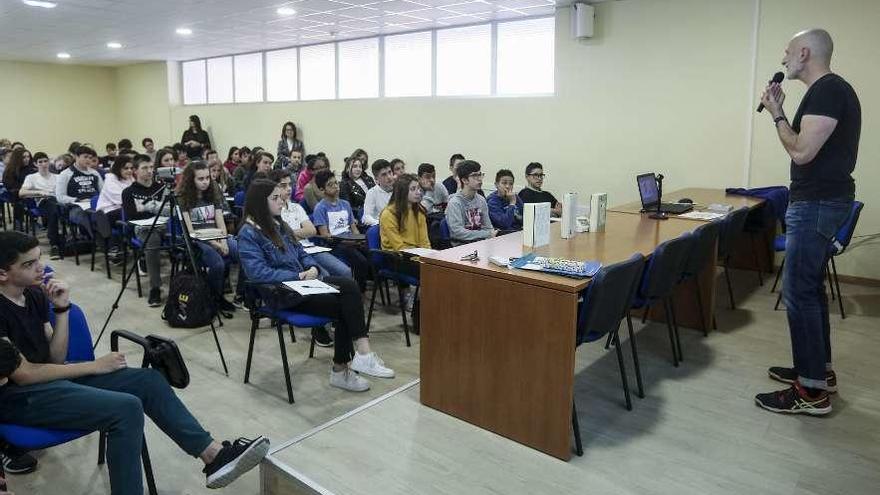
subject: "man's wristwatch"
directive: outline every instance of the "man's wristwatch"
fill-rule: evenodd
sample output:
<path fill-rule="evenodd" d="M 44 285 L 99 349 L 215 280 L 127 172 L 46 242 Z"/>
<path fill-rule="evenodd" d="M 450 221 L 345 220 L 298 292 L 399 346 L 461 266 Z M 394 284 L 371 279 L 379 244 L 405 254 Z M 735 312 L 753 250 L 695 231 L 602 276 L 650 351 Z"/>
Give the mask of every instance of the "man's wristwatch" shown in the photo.
<path fill-rule="evenodd" d="M 66 312 L 70 310 L 71 306 L 69 302 L 68 305 L 63 307 L 54 306 L 52 311 L 56 314 L 61 314 Z"/>
<path fill-rule="evenodd" d="M 775 118 L 774 119 L 774 126 L 778 126 L 779 122 L 786 121 L 787 123 L 787 118 L 784 116 L 779 116 Z"/>

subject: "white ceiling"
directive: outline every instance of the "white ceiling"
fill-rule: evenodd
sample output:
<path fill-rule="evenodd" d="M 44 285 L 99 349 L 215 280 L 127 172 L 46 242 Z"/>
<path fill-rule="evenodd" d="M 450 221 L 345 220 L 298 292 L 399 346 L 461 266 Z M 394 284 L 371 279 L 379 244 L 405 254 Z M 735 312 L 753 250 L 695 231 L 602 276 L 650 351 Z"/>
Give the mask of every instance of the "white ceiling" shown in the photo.
<path fill-rule="evenodd" d="M 54 10 L 25 6 L 20 0 L 0 0 L 0 59 L 61 62 L 55 57 L 58 52 L 70 53 L 72 58 L 65 63 L 112 65 L 149 60 L 182 60 L 316 43 L 328 41 L 505 19 L 553 14 L 556 0 L 300 0 L 287 2 L 268 0 L 54 0 L 58 5 Z M 277 15 L 276 9 L 283 6 L 293 7 L 298 13 L 288 17 Z M 194 33 L 186 38 L 174 33 L 178 27 L 190 27 Z M 111 41 L 121 42 L 125 47 L 116 50 L 105 47 Z"/>

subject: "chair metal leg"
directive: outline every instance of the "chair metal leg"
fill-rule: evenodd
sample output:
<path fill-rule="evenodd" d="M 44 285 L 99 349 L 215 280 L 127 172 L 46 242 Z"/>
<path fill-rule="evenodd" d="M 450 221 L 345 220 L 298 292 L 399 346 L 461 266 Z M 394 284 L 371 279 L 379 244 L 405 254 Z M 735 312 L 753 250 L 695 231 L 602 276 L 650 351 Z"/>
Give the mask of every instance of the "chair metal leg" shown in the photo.
<path fill-rule="evenodd" d="M 108 279 L 112 279 L 111 275 L 110 258 L 109 254 L 110 244 L 110 239 L 105 237 L 104 242 L 104 246 L 103 253 L 104 251 L 105 268 Z"/>
<path fill-rule="evenodd" d="M 144 469 L 144 473 L 147 483 L 148 491 L 149 495 L 156 495 L 158 494 L 156 486 L 148 449 L 145 438 L 142 445 L 142 461 Z"/>
<path fill-rule="evenodd" d="M 287 355 L 284 338 L 284 333 L 280 321 L 276 326 L 282 359 L 283 369 L 285 377 L 288 400 L 290 404 L 294 404 L 294 399 L 293 395 Z"/>
<path fill-rule="evenodd" d="M 245 372 L 244 379 L 243 383 L 249 383 L 249 376 L 251 368 L 252 361 L 252 357 L 255 341 L 255 337 L 259 321 L 259 317 L 255 316 L 251 318 L 252 322 L 250 336 L 248 352 L 246 363 L 246 367 Z"/>
<path fill-rule="evenodd" d="M 723 266 L 726 283 L 728 290 L 729 298 L 731 309 L 735 310 L 736 309 L 732 287 L 730 277 L 728 263 L 729 265 L 729 259 L 726 259 Z"/>
<path fill-rule="evenodd" d="M 674 329 L 673 331 L 671 312 L 670 314 L 668 299 L 663 299 L 663 305 L 666 318 L 667 326 L 673 357 L 673 363 L 674 367 L 678 367 L 679 365 L 677 349 L 675 342 Z"/>
<path fill-rule="evenodd" d="M 675 339 L 676 347 L 677 345 L 678 358 L 680 362 L 684 361 L 683 357 L 682 346 L 681 347 L 679 328 L 677 323 L 677 319 L 674 302 L 674 298 L 671 296 L 668 298 L 670 311 L 672 318 L 672 322 Z"/>
<path fill-rule="evenodd" d="M 99 431 L 99 442 L 98 461 L 98 465 L 104 465 L 106 462 L 106 455 L 107 433 L 104 431 Z"/>
<path fill-rule="evenodd" d="M 761 268 L 757 250 L 755 246 L 755 233 L 750 233 L 750 242 L 752 250 L 753 258 L 755 265 L 759 281 L 759 285 L 763 286 L 764 283 L 763 280 L 762 268 Z"/>
<path fill-rule="evenodd" d="M 91 259 L 91 264 L 90 271 L 94 273 L 95 267 L 95 263 L 97 247 L 97 240 L 93 232 L 92 240 Z M 106 250 L 105 252 L 105 257 L 106 255 Z"/>
<path fill-rule="evenodd" d="M 777 271 L 772 289 L 771 288 L 771 293 L 775 291 L 780 280 L 783 270 L 785 262 L 785 258 L 784 257 Z"/>
<path fill-rule="evenodd" d="M 314 358 L 314 353 L 316 345 L 315 339 L 313 335 L 310 340 L 309 359 Z"/>
<path fill-rule="evenodd" d="M 143 297 L 143 293 L 140 272 L 137 262 L 138 257 L 136 252 L 135 254 L 134 263 L 131 269 L 135 271 L 136 285 L 139 299 Z M 145 258 L 145 253 L 142 253 L 141 256 Z"/>
<path fill-rule="evenodd" d="M 839 281 L 837 272 L 836 268 L 836 264 L 833 256 L 831 257 L 831 263 L 833 274 L 834 283 L 836 287 L 838 301 L 842 319 L 846 318 L 843 302 L 842 294 L 840 290 Z"/>
<path fill-rule="evenodd" d="M 220 344 L 216 329 L 212 320 L 210 326 L 215 342 L 221 361 L 224 371 L 224 372 L 228 377 L 228 370 L 224 355 Z"/>
<path fill-rule="evenodd" d="M 372 295 L 371 297 L 369 310 L 367 314 L 367 319 L 366 328 L 368 332 L 370 328 L 372 316 L 374 309 L 377 291 L 379 288 L 379 279 L 378 275 L 374 275 L 374 279 Z M 384 294 L 382 294 L 382 298 L 384 299 Z"/>
<path fill-rule="evenodd" d="M 613 338 L 611 333 L 609 333 L 606 339 L 605 347 L 605 350 L 608 350 L 610 347 L 612 343 Z"/>
<path fill-rule="evenodd" d="M 293 325 L 288 325 L 291 339 L 292 344 L 293 343 L 297 343 L 297 342 Z"/>
<path fill-rule="evenodd" d="M 628 379 L 627 377 L 625 365 L 623 358 L 623 353 L 619 341 L 619 336 L 617 330 L 613 332 L 614 336 L 614 340 L 620 373 L 625 397 L 626 407 L 628 411 L 632 411 L 632 404 L 629 389 Z"/>
<path fill-rule="evenodd" d="M 650 306 L 651 305 L 646 305 L 642 318 L 642 324 L 645 324 L 649 312 Z"/>
<path fill-rule="evenodd" d="M 638 391 L 637 394 L 640 399 L 645 397 L 641 372 L 633 327 L 630 315 L 627 312 L 626 318 L 629 334 L 629 338 L 633 359 Z"/>
<path fill-rule="evenodd" d="M 825 268 L 825 272 L 828 285 L 831 296 L 832 301 L 836 300 L 835 299 L 835 290 L 832 277 L 830 266 L 830 259 L 826 264 Z M 839 292 L 838 295 L 839 297 Z"/>
<path fill-rule="evenodd" d="M 778 294 L 776 302 L 774 306 L 774 311 L 779 309 L 779 307 L 783 293 L 783 292 L 781 289 Z"/>
<path fill-rule="evenodd" d="M 398 294 L 401 313 L 404 329 L 405 339 L 407 347 L 411 347 L 410 337 L 409 332 L 409 328 L 406 315 L 406 306 L 403 287 L 403 283 L 397 283 Z"/>
<path fill-rule="evenodd" d="M 577 456 L 583 456 L 583 449 L 576 407 L 573 401 L 572 408 L 572 426 L 574 434 L 575 440 L 575 451 Z"/>
<path fill-rule="evenodd" d="M 703 331 L 704 337 L 708 337 L 708 325 L 705 318 L 705 312 L 698 277 L 694 277 L 694 281 L 696 289 L 696 295 L 700 320 Z"/>

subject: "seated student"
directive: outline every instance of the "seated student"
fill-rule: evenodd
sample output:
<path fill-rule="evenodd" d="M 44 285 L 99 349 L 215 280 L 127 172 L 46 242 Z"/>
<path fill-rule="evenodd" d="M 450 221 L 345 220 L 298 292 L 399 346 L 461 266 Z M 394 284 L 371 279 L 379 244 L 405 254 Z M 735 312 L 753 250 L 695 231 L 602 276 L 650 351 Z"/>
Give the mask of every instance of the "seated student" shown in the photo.
<path fill-rule="evenodd" d="M 119 140 L 117 144 L 118 150 L 118 154 L 133 154 L 133 144 L 131 140 L 127 138 L 124 138 Z"/>
<path fill-rule="evenodd" d="M 226 169 L 218 160 L 209 165 L 211 180 L 216 184 L 217 184 L 221 191 L 225 195 L 232 195 L 234 192 L 234 182 L 228 171 Z"/>
<path fill-rule="evenodd" d="M 462 186 L 461 190 L 451 195 L 445 213 L 453 244 L 457 245 L 493 237 L 497 234 L 492 225 L 486 200 L 476 192 L 481 188 L 484 175 L 480 170 L 480 164 L 471 160 L 465 160 L 456 166 L 456 174 Z"/>
<path fill-rule="evenodd" d="M 75 202 L 87 200 L 99 193 L 103 185 L 103 180 L 99 173 L 94 168 L 97 155 L 93 149 L 86 146 L 77 147 L 75 163 L 59 174 L 56 183 L 55 198 L 60 205 L 70 205 Z M 75 215 L 72 210 L 71 215 Z"/>
<path fill-rule="evenodd" d="M 459 184 L 456 173 L 456 168 L 459 163 L 465 160 L 464 155 L 457 153 L 451 156 L 449 160 L 449 169 L 451 175 L 442 182 L 448 193 L 450 195 L 456 192 Z"/>
<path fill-rule="evenodd" d="M 339 198 L 339 188 L 338 183 L 333 172 L 329 170 L 321 170 L 315 177 L 315 186 L 323 193 L 323 198 L 315 207 L 313 218 L 319 236 L 329 239 L 333 236 L 348 233 L 359 234 L 355 219 L 349 203 L 345 200 Z M 366 280 L 369 273 L 369 265 L 363 252 L 357 246 L 353 246 L 343 242 L 338 242 L 331 252 L 337 257 L 347 260 L 353 275 L 363 293 L 366 289 Z"/>
<path fill-rule="evenodd" d="M 136 155 L 132 163 L 134 170 L 134 182 L 122 192 L 123 209 L 126 220 L 135 220 L 151 218 L 160 214 L 160 209 L 166 189 L 162 183 L 153 181 L 153 164 L 146 155 Z M 148 303 L 150 307 L 157 307 L 162 304 L 161 295 L 160 254 L 157 249 L 161 244 L 162 234 L 164 227 L 157 227 L 149 237 L 149 226 L 137 226 L 134 233 L 145 243 L 145 248 L 143 255 L 144 262 L 138 266 L 139 271 L 144 265 L 149 278 L 149 292 Z M 168 209 L 166 204 L 166 210 L 161 213 L 167 216 Z"/>
<path fill-rule="evenodd" d="M 207 163 L 196 159 L 184 171 L 176 192 L 182 216 L 189 232 L 195 233 L 205 229 L 217 229 L 222 236 L 227 234 L 226 224 L 223 213 L 226 203 L 218 185 L 212 181 Z M 223 297 L 224 282 L 227 271 L 225 257 L 235 262 L 238 257 L 237 241 L 234 236 L 215 240 L 196 240 L 194 244 L 201 252 L 201 260 L 208 272 L 207 279 L 218 307 L 222 311 L 231 312 L 237 308 Z"/>
<path fill-rule="evenodd" d="M 190 159 L 189 155 L 190 151 L 189 151 L 188 147 L 180 143 L 175 143 L 172 148 L 175 154 L 175 159 L 176 161 L 175 166 L 179 168 L 185 168 L 188 164 Z"/>
<path fill-rule="evenodd" d="M 153 139 L 149 137 L 142 138 L 142 146 L 144 149 L 144 154 L 150 157 L 155 164 L 156 155 L 157 149 L 156 151 L 155 145 Z"/>
<path fill-rule="evenodd" d="M 406 173 L 406 164 L 402 159 L 398 158 L 393 158 L 390 162 L 395 179 L 401 175 Z"/>
<path fill-rule="evenodd" d="M 518 194 L 524 203 L 541 203 L 548 202 L 551 206 L 551 214 L 556 217 L 562 216 L 562 204 L 549 192 L 541 190 L 545 176 L 542 165 L 537 162 L 532 162 L 527 165 L 525 172 L 527 182 L 527 186 L 521 190 Z"/>
<path fill-rule="evenodd" d="M 302 168 L 303 158 L 303 153 L 299 150 L 293 150 L 289 153 L 286 166 L 281 169 L 287 171 L 291 179 L 291 189 L 303 167 Z"/>
<path fill-rule="evenodd" d="M 25 177 L 36 171 L 36 169 L 31 163 L 31 153 L 22 147 L 14 150 L 4 171 L 2 181 L 11 198 L 13 207 L 13 217 L 16 225 L 21 225 L 24 220 L 24 209 L 23 204 L 19 203 L 19 191 L 22 186 Z"/>
<path fill-rule="evenodd" d="M 104 169 L 108 169 L 112 167 L 118 155 L 117 145 L 111 142 L 106 144 L 105 148 L 106 152 L 106 156 L 100 157 L 99 161 L 100 167 Z"/>
<path fill-rule="evenodd" d="M 431 248 L 428 235 L 426 214 L 421 204 L 422 190 L 416 176 L 409 174 L 401 174 L 394 183 L 390 204 L 380 214 L 380 224 L 381 248 L 385 250 L 398 251 L 410 248 Z"/>
<path fill-rule="evenodd" d="M 375 186 L 375 181 L 365 172 L 364 168 L 365 164 L 361 160 L 361 155 L 358 153 L 353 153 L 346 161 L 340 184 L 340 197 L 349 202 L 354 211 L 362 211 L 366 196 L 368 191 Z"/>
<path fill-rule="evenodd" d="M 41 151 L 34 154 L 37 171 L 26 176 L 19 191 L 19 198 L 33 198 L 41 212 L 48 229 L 48 237 L 50 244 L 50 258 L 57 260 L 60 256 L 60 243 L 57 202 L 55 196 L 57 176 L 50 172 L 50 162 L 48 156 Z"/>
<path fill-rule="evenodd" d="M 207 488 L 224 487 L 258 464 L 268 451 L 269 440 L 261 436 L 253 440 L 240 439 L 233 443 L 216 441 L 199 423 L 175 394 L 163 376 L 155 370 L 127 366 L 124 354 L 112 352 L 94 361 L 66 364 L 69 334 L 70 291 L 67 284 L 53 278 L 44 281 L 44 267 L 40 260 L 39 242 L 36 238 L 17 232 L 2 232 L 0 236 L 0 342 L 0 355 L 9 356 L 10 344 L 20 351 L 7 385 L 0 387 L 0 422 L 26 426 L 107 432 L 107 451 L 112 494 L 142 494 L 141 450 L 145 414 L 190 456 L 201 458 L 205 466 Z M 55 325 L 49 324 L 49 310 L 55 313 Z"/>
<path fill-rule="evenodd" d="M 248 170 L 242 182 L 244 190 L 247 190 L 249 186 L 256 174 L 261 173 L 265 175 L 271 171 L 274 158 L 272 154 L 264 151 L 258 151 L 253 154 L 252 163 L 248 166 Z"/>
<path fill-rule="evenodd" d="M 376 182 L 376 186 L 368 190 L 365 199 L 363 212 L 361 222 L 366 226 L 378 225 L 379 221 L 379 216 L 384 208 L 387 206 L 391 198 L 394 179 L 393 168 L 388 160 L 378 159 L 372 163 L 371 169 Z"/>
<path fill-rule="evenodd" d="M 495 182 L 496 191 L 494 191 L 488 196 L 487 201 L 491 221 L 494 227 L 503 231 L 513 231 L 522 229 L 523 211 L 523 202 L 514 191 L 514 176 L 511 170 L 505 169 L 501 169 L 496 173 Z"/>
<path fill-rule="evenodd" d="M 110 169 L 109 173 L 105 175 L 105 181 L 104 186 L 101 190 L 96 206 L 96 209 L 105 213 L 110 221 L 111 225 L 122 219 L 122 192 L 133 183 L 133 167 L 134 155 L 130 154 L 123 154 L 116 157 Z"/>
<path fill-rule="evenodd" d="M 230 175 L 234 174 L 235 170 L 239 167 L 240 163 L 240 152 L 238 147 L 234 146 L 229 149 L 227 159 L 223 165 L 224 167 Z"/>
<path fill-rule="evenodd" d="M 305 252 L 288 225 L 275 219 L 282 213 L 286 193 L 270 180 L 258 179 L 251 185 L 246 194 L 243 225 L 239 233 L 242 265 L 249 280 L 258 283 L 279 284 L 286 281 L 317 279 L 320 275 L 319 268 L 312 257 Z M 349 391 L 365 391 L 369 389 L 369 382 L 352 371 L 380 378 L 393 378 L 394 374 L 371 349 L 365 325 L 362 299 L 357 287 L 351 279 L 339 277 L 323 277 L 323 281 L 337 287 L 340 293 L 302 296 L 293 291 L 285 291 L 283 306 L 310 314 L 331 317 L 337 320 L 333 362 L 330 374 L 330 385 Z M 318 175 L 322 187 L 326 185 L 327 174 L 332 177 L 332 172 L 323 171 Z"/>
<path fill-rule="evenodd" d="M 422 192 L 422 198 L 421 203 L 428 215 L 441 214 L 445 210 L 449 195 L 445 187 L 441 184 L 436 182 L 436 173 L 434 165 L 427 163 L 421 163 L 418 168 L 418 179 Z"/>
<path fill-rule="evenodd" d="M 297 182 L 298 186 L 297 194 L 301 193 L 299 187 L 302 183 L 301 196 L 300 201 L 305 200 L 306 204 L 310 210 L 314 211 L 315 207 L 322 198 L 322 193 L 316 186 L 314 178 L 319 172 L 331 169 L 329 163 L 326 157 L 319 154 L 314 157 L 301 174 Z M 303 184 L 303 178 L 308 178 L 309 180 Z"/>

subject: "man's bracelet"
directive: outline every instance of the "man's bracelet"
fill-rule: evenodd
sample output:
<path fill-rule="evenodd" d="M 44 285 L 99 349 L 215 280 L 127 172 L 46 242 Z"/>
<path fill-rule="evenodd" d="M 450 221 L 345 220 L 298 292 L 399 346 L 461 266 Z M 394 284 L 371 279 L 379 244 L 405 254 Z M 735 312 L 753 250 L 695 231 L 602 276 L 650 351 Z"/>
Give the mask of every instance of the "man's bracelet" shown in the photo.
<path fill-rule="evenodd" d="M 71 306 L 69 303 L 67 306 L 63 307 L 56 307 L 58 306 L 53 307 L 53 312 L 56 314 L 62 314 L 70 310 Z"/>
<path fill-rule="evenodd" d="M 787 118 L 784 116 L 780 116 L 775 118 L 774 119 L 774 126 L 778 126 L 779 122 L 786 121 L 787 123 Z"/>

